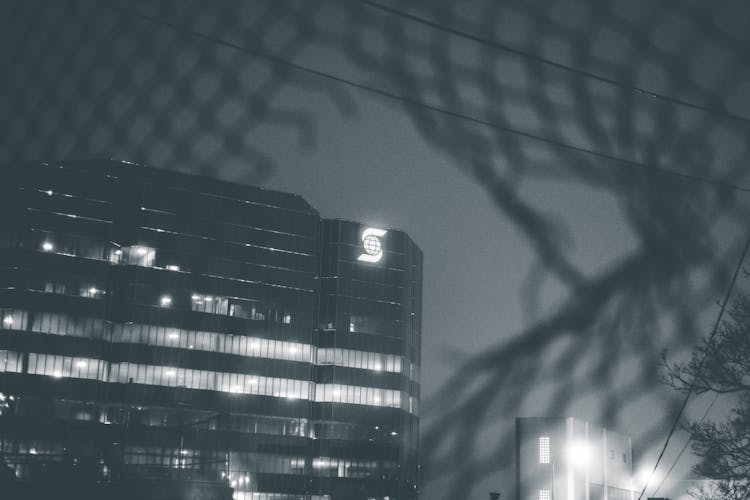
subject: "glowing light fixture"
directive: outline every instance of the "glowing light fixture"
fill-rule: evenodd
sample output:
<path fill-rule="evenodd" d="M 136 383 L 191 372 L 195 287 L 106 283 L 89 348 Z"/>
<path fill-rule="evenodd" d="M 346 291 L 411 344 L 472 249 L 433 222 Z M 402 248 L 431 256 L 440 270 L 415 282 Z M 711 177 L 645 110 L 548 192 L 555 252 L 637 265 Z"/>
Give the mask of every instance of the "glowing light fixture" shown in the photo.
<path fill-rule="evenodd" d="M 5 316 L 3 320 L 3 324 L 10 326 L 13 325 L 14 321 L 12 317 L 13 316 Z"/>
<path fill-rule="evenodd" d="M 591 451 L 586 442 L 573 442 L 568 447 L 567 452 L 568 460 L 573 466 L 580 467 L 587 467 L 591 459 Z"/>
<path fill-rule="evenodd" d="M 160 305 L 163 307 L 167 307 L 171 306 L 172 302 L 172 298 L 168 295 L 165 295 L 160 298 Z"/>
<path fill-rule="evenodd" d="M 145 256 L 148 252 L 148 251 L 146 248 L 142 247 L 138 247 L 136 251 L 137 255 L 141 256 Z"/>
<path fill-rule="evenodd" d="M 652 484 L 657 483 L 663 478 L 662 474 L 653 470 L 653 466 L 645 465 L 639 469 L 634 478 L 634 482 L 638 485 L 638 489 L 639 489 L 648 484 Z"/>
<path fill-rule="evenodd" d="M 54 245 L 50 242 L 48 241 L 46 241 L 42 243 L 42 250 L 47 251 L 45 252 L 50 252 L 54 250 Z"/>
<path fill-rule="evenodd" d="M 361 237 L 363 253 L 358 257 L 358 261 L 373 263 L 379 262 L 383 256 L 383 252 L 382 237 L 388 232 L 385 230 L 374 228 L 366 228 L 362 233 Z"/>

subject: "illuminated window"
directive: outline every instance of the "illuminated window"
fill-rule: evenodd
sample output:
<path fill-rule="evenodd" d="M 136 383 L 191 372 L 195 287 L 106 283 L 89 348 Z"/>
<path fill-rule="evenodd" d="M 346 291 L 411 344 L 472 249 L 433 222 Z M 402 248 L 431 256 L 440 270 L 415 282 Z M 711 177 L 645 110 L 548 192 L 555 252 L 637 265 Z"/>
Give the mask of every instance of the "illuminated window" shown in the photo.
<path fill-rule="evenodd" d="M 213 296 L 208 295 L 192 294 L 191 310 L 205 313 L 226 315 L 229 310 L 229 299 L 225 297 Z"/>
<path fill-rule="evenodd" d="M 539 436 L 539 463 L 546 464 L 550 463 L 550 440 L 549 436 Z"/>
<path fill-rule="evenodd" d="M 126 264 L 148 267 L 153 267 L 155 259 L 156 253 L 155 249 L 144 246 L 133 246 L 129 247 L 123 247 L 123 259 Z"/>
<path fill-rule="evenodd" d="M 551 494 L 550 490 L 543 489 L 545 490 L 539 490 L 539 500 L 551 500 Z"/>
<path fill-rule="evenodd" d="M 110 251 L 109 257 L 109 261 L 115 264 L 117 264 L 121 262 L 122 258 L 122 250 L 120 249 L 115 249 Z"/>
<path fill-rule="evenodd" d="M 101 299 L 104 291 L 97 288 L 93 286 L 89 287 L 85 287 L 80 290 L 80 295 L 84 297 Z"/>

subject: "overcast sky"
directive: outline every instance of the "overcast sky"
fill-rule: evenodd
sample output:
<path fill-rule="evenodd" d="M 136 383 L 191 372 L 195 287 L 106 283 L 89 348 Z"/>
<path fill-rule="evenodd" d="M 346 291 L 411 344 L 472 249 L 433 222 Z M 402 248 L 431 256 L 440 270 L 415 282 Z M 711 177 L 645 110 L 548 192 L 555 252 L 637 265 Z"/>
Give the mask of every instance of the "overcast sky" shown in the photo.
<path fill-rule="evenodd" d="M 0 117 L 0 161 L 111 157 L 299 193 L 324 215 L 405 230 L 424 251 L 423 369 L 423 459 L 430 475 L 452 460 L 462 464 L 443 480 L 482 499 L 491 488 L 510 496 L 514 479 L 511 425 L 515 416 L 570 415 L 610 425 L 632 436 L 641 463 L 651 465 L 675 414 L 676 396 L 657 382 L 659 352 L 684 353 L 711 325 L 746 235 L 748 196 L 674 173 L 747 185 L 747 122 L 726 114 L 750 116 L 748 7 L 745 2 L 561 1 L 476 1 L 389 4 L 481 39 L 469 40 L 359 2 L 165 2 L 159 10 L 143 2 L 125 2 L 126 7 L 178 25 L 179 30 L 81 0 L 57 4 L 38 1 L 2 2 L 0 38 Z M 636 87 L 708 108 L 706 112 L 627 88 Z M 183 27 L 247 48 L 245 52 L 184 32 Z M 664 460 L 667 468 L 686 439 L 679 433 Z M 422 488 L 431 499 L 445 485 L 433 478 Z M 348 85 L 342 78 L 384 90 L 391 97 Z M 692 458 L 685 456 L 673 475 L 685 476 Z M 556 61 L 588 76 L 537 61 L 539 57 Z M 689 414 L 702 415 L 706 401 L 697 400 Z M 415 100 L 449 112 L 415 106 Z"/>

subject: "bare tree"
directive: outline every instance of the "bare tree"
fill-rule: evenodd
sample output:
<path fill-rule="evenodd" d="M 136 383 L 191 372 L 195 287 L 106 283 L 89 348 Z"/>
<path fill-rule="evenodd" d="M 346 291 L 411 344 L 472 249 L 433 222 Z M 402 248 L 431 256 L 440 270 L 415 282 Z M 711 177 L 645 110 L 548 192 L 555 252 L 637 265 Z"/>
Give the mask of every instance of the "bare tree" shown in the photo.
<path fill-rule="evenodd" d="M 693 468 L 696 473 L 706 478 L 716 480 L 708 486 L 702 486 L 691 491 L 691 495 L 700 500 L 728 500 L 750 498 L 750 296 L 742 295 L 733 301 L 727 312 L 729 317 L 722 322 L 713 338 L 706 338 L 694 349 L 690 360 L 684 363 L 669 364 L 664 355 L 665 382 L 680 392 L 712 393 L 736 398 L 736 404 L 727 418 L 722 421 L 701 420 L 687 424 L 684 428 L 690 433 L 692 450 L 702 460 Z"/>
<path fill-rule="evenodd" d="M 689 494 L 698 500 L 746 500 L 748 497 L 748 483 L 740 481 L 733 481 L 724 481 L 707 485 L 702 485 L 689 491 Z"/>

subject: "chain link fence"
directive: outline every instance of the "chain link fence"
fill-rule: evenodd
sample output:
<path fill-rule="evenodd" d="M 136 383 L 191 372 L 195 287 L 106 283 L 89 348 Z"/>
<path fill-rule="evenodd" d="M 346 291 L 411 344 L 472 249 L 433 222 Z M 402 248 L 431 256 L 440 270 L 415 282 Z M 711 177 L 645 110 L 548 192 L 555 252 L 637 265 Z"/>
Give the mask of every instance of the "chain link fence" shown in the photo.
<path fill-rule="evenodd" d="M 286 148 L 316 148 L 318 132 L 332 116 L 319 117 L 308 99 L 325 99 L 341 117 L 358 113 L 360 99 L 369 94 L 400 110 L 429 144 L 486 190 L 498 213 L 523 234 L 537 262 L 520 292 L 527 307 L 527 327 L 456 368 L 451 378 L 426 399 L 421 450 L 426 491 L 441 491 L 445 498 L 482 498 L 485 490 L 471 488 L 505 477 L 504 492 L 512 492 L 513 416 L 582 414 L 609 427 L 628 429 L 636 436 L 636 450 L 662 441 L 680 402 L 676 393 L 666 400 L 658 383 L 660 351 L 689 348 L 704 332 L 700 318 L 724 292 L 747 231 L 747 152 L 750 36 L 740 22 L 747 9 L 739 3 L 590 0 L 571 2 L 473 0 L 401 3 L 363 1 L 150 2 L 4 0 L 0 5 L 0 162 L 108 156 L 254 183 L 264 182 L 282 160 L 281 147 L 257 140 L 257 130 L 271 128 L 291 138 Z M 566 217 L 547 213 L 526 187 L 535 182 L 578 184 L 612 196 L 636 245 L 608 268 L 593 271 L 573 257 Z M 538 306 L 549 282 L 561 288 L 565 297 L 551 313 Z"/>

